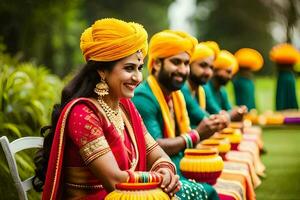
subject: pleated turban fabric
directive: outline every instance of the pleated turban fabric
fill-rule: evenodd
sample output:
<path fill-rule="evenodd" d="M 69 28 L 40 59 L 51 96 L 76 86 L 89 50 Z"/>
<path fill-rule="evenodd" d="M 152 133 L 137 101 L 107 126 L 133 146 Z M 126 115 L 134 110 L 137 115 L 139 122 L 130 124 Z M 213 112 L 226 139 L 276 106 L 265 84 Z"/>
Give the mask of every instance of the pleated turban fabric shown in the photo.
<path fill-rule="evenodd" d="M 262 55 L 257 51 L 253 49 L 249 48 L 241 48 L 243 49 L 239 49 L 235 54 L 235 56 L 238 62 L 240 68 L 248 68 L 252 70 L 253 71 L 257 71 L 261 69 L 264 63 Z"/>
<path fill-rule="evenodd" d="M 148 45 L 147 41 L 148 35 L 146 31 L 143 26 L 137 23 L 131 22 L 127 22 L 120 20 L 112 18 L 104 18 L 106 19 L 97 20 L 92 26 L 88 28 L 82 33 L 80 41 L 80 47 L 84 56 L 86 61 L 92 60 L 95 61 L 114 61 L 128 56 L 133 54 L 139 50 L 141 50 L 145 58 L 147 51 Z"/>
<path fill-rule="evenodd" d="M 218 43 L 217 43 L 214 41 L 204 41 L 206 42 L 201 42 L 201 44 L 203 44 L 209 47 L 214 51 L 215 55 L 215 59 L 216 59 L 220 51 L 220 47 L 219 47 Z"/>
<path fill-rule="evenodd" d="M 200 60 L 207 59 L 205 58 L 211 57 L 215 58 L 215 52 L 211 48 L 204 44 L 200 43 L 198 44 L 197 44 L 193 54 L 191 58 L 191 63 L 195 61 Z"/>
<path fill-rule="evenodd" d="M 238 64 L 236 59 L 233 54 L 226 50 L 221 50 L 217 58 L 214 62 L 214 68 L 219 69 L 231 69 L 233 74 L 235 74 L 238 70 Z"/>
<path fill-rule="evenodd" d="M 149 48 L 148 69 L 151 73 L 153 61 L 159 58 L 164 58 L 172 56 L 178 54 L 182 52 L 187 52 L 191 57 L 194 51 L 197 42 L 198 44 L 197 39 L 187 33 L 182 31 L 168 30 L 164 30 L 164 31 L 156 33 L 151 39 L 149 44 Z"/>
<path fill-rule="evenodd" d="M 273 47 L 270 52 L 270 58 L 273 62 L 281 64 L 294 64 L 298 62 L 300 62 L 300 54 L 298 50 L 292 45 L 287 43 L 281 43 L 283 44 L 279 44 Z"/>

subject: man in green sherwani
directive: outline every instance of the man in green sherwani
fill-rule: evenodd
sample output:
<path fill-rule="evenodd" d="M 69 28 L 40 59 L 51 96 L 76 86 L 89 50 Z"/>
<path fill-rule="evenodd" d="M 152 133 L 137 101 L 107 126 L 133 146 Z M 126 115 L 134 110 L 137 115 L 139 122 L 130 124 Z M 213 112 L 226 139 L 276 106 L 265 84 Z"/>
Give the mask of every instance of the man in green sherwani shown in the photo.
<path fill-rule="evenodd" d="M 234 88 L 235 99 L 236 105 L 245 105 L 248 109 L 249 110 L 256 109 L 255 98 L 255 88 L 253 80 L 253 75 L 250 69 L 248 68 L 241 68 L 237 74 L 235 76 L 232 81 Z"/>
<path fill-rule="evenodd" d="M 188 114 L 186 110 L 186 106 L 194 106 L 196 110 L 200 110 L 198 105 L 190 98 L 185 100 L 180 90 L 184 83 L 189 73 L 189 67 L 190 57 L 197 43 L 196 39 L 183 32 L 167 30 L 158 33 L 153 36 L 150 41 L 149 52 L 148 67 L 150 75 L 135 91 L 135 95 L 132 100 L 140 113 L 149 132 L 170 157 L 177 167 L 177 170 L 183 184 L 183 189 L 177 195 L 182 199 L 218 199 L 217 193 L 210 185 L 202 183 L 197 183 L 189 181 L 182 176 L 179 169 L 179 163 L 183 156 L 183 151 L 187 148 L 191 148 L 199 142 L 200 138 L 203 139 L 210 137 L 216 131 L 225 126 L 213 117 L 206 118 L 200 115 L 196 115 L 201 123 L 195 129 L 191 129 Z"/>
<path fill-rule="evenodd" d="M 295 76 L 293 72 L 293 65 L 298 62 L 299 62 L 300 58 L 299 51 L 293 46 L 289 44 L 280 44 L 272 48 L 270 55 L 271 60 L 277 64 L 278 72 L 277 84 L 276 93 L 276 110 L 297 109 L 299 108 L 297 102 L 295 80 Z"/>
<path fill-rule="evenodd" d="M 212 41 L 198 43 L 191 59 L 190 68 L 190 74 L 185 84 L 181 89 L 185 99 L 189 99 L 192 98 L 197 104 L 201 111 L 197 111 L 198 115 L 201 113 L 201 115 L 205 115 L 207 118 L 210 114 L 206 110 L 206 97 L 205 92 L 203 87 L 209 80 L 213 74 L 213 63 L 217 54 L 219 51 L 218 45 Z M 190 118 L 191 127 L 196 127 L 199 122 L 194 116 L 193 111 L 191 107 L 187 106 L 187 110 Z M 214 115 L 226 123 L 230 122 L 225 115 Z"/>
<path fill-rule="evenodd" d="M 242 48 L 235 53 L 235 56 L 238 62 L 239 67 L 239 71 L 238 72 L 232 80 L 234 88 L 236 104 L 242 106 L 240 105 L 244 105 L 249 109 L 247 110 L 256 109 L 255 100 L 255 88 L 253 78 L 253 71 L 258 71 L 263 65 L 263 58 L 259 52 L 253 49 L 247 48 Z"/>
<path fill-rule="evenodd" d="M 227 113 L 229 114 L 232 121 L 238 121 L 242 120 L 243 116 L 247 111 L 247 106 L 241 106 L 236 108 L 232 108 L 229 101 L 226 90 L 224 86 L 231 80 L 233 71 L 237 66 L 237 62 L 234 56 L 229 52 L 225 50 L 221 50 L 217 58 L 214 62 L 214 74 L 212 78 L 204 87 L 206 98 L 206 109 L 210 114 Z"/>
<path fill-rule="evenodd" d="M 220 51 L 218 46 L 216 42 L 210 41 L 202 42 L 197 44 L 194 52 L 191 58 L 190 65 L 190 74 L 186 83 L 181 89 L 185 99 L 193 98 L 194 100 L 203 111 L 206 107 L 206 95 L 203 87 L 211 78 L 213 74 L 214 66 L 214 62 Z M 226 116 L 225 113 L 221 115 L 220 114 L 216 115 L 221 120 L 223 120 L 228 123 L 231 121 L 227 118 L 232 114 L 226 112 Z M 191 111 L 187 108 L 191 120 Z M 190 121 L 193 127 L 193 120 Z M 231 186 L 227 185 L 228 190 Z M 225 169 L 229 166 L 225 165 Z M 206 115 L 209 116 L 209 115 L 206 111 Z M 195 127 L 198 124 L 194 124 Z M 235 171 L 239 171 L 238 169 Z"/>

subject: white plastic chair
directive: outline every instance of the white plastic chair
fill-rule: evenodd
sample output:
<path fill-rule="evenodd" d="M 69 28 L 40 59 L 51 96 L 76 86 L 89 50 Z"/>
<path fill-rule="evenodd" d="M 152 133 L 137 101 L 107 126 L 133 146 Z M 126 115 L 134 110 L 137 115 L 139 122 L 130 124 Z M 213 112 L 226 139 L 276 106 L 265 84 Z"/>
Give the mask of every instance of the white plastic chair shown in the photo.
<path fill-rule="evenodd" d="M 17 139 L 10 143 L 7 137 L 3 135 L 0 139 L 1 144 L 8 163 L 9 168 L 15 185 L 17 190 L 18 194 L 20 200 L 28 200 L 27 195 L 27 191 L 33 188 L 32 182 L 33 176 L 26 179 L 26 180 L 22 181 L 19 175 L 19 174 L 16 162 L 15 155 L 18 152 L 26 149 L 37 148 L 42 148 L 44 139 L 41 137 L 25 137 Z"/>

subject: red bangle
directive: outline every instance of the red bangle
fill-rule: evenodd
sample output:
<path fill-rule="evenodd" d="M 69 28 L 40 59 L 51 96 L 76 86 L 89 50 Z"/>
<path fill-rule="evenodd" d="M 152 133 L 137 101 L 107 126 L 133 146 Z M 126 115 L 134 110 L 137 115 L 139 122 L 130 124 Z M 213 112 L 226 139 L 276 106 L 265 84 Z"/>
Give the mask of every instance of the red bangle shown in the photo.
<path fill-rule="evenodd" d="M 157 182 L 160 183 L 162 178 L 161 177 L 158 173 L 154 172 L 152 172 L 151 171 L 150 176 L 152 176 L 152 180 L 153 182 Z"/>
<path fill-rule="evenodd" d="M 194 146 L 199 142 L 200 138 L 200 137 L 197 131 L 193 130 L 189 131 L 188 135 L 189 133 L 189 135 L 192 140 Z"/>
<path fill-rule="evenodd" d="M 126 170 L 126 172 L 127 172 L 129 176 L 127 182 L 130 183 L 134 183 L 135 181 L 135 177 L 134 172 L 130 171 L 131 170 Z"/>
<path fill-rule="evenodd" d="M 167 161 L 162 161 L 158 163 L 150 170 L 153 171 L 157 171 L 161 168 L 167 168 L 171 170 L 175 175 L 176 173 L 176 167 L 171 163 Z"/>

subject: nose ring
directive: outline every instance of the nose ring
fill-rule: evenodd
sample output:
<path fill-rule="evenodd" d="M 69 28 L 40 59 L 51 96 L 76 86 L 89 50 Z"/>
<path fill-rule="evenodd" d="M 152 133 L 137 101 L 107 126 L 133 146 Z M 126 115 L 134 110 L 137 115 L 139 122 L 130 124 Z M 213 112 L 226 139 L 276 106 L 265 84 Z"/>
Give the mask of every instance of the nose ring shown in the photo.
<path fill-rule="evenodd" d="M 132 77 L 133 80 L 137 80 L 137 78 L 134 74 Z"/>

